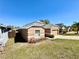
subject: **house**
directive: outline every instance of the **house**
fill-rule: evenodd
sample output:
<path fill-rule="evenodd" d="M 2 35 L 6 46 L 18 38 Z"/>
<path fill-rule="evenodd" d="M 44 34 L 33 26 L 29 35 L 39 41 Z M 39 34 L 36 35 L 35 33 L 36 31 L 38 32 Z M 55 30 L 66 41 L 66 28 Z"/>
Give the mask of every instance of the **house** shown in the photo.
<path fill-rule="evenodd" d="M 67 28 L 67 32 L 73 31 L 72 30 L 71 26 L 68 26 Z"/>
<path fill-rule="evenodd" d="M 33 22 L 26 25 L 19 29 L 19 31 L 22 35 L 22 36 L 26 41 L 30 41 L 32 39 L 38 40 L 42 38 L 45 38 L 45 34 L 47 34 L 58 35 L 59 31 L 59 30 L 58 26 L 50 24 L 47 24 L 47 25 L 42 22 L 38 21 L 34 22 Z"/>
<path fill-rule="evenodd" d="M 63 34 L 66 33 L 66 26 L 62 23 L 58 23 L 60 24 L 56 24 L 59 28 L 59 34 Z"/>

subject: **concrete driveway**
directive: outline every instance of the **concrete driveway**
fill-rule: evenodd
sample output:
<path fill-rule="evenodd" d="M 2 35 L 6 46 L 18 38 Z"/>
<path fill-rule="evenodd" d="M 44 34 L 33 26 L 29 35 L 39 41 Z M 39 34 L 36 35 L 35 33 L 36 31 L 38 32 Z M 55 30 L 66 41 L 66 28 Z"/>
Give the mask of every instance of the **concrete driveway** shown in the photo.
<path fill-rule="evenodd" d="M 58 35 L 53 38 L 55 39 L 70 39 L 75 40 L 79 40 L 79 36 L 66 36 L 62 35 Z"/>

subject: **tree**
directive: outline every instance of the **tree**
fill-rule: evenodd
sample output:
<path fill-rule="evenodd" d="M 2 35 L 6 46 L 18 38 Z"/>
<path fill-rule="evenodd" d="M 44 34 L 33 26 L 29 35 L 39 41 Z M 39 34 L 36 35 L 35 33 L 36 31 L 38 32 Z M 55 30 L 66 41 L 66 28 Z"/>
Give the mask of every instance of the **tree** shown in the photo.
<path fill-rule="evenodd" d="M 48 19 L 44 19 L 46 20 L 39 20 L 45 24 L 49 24 L 50 23 Z"/>
<path fill-rule="evenodd" d="M 76 30 L 78 35 L 79 33 L 79 22 L 74 22 L 72 25 L 72 28 L 75 32 Z"/>

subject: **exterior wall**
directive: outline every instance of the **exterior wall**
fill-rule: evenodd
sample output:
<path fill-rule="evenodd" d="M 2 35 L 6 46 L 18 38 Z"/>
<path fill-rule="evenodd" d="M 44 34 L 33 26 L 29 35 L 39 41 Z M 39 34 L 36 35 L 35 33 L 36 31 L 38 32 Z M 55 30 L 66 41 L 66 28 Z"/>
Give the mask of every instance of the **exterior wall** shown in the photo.
<path fill-rule="evenodd" d="M 55 35 L 58 35 L 59 33 L 59 28 L 57 27 L 52 26 L 51 29 L 45 29 L 41 27 L 31 27 L 27 29 L 21 29 L 20 32 L 21 33 L 23 38 L 27 41 L 30 41 L 31 39 L 35 39 L 38 40 L 42 38 L 45 38 L 45 34 L 48 33 Z M 40 30 L 40 36 L 39 37 L 35 36 L 35 30 Z M 37 39 L 37 38 L 38 38 L 39 39 Z"/>
<path fill-rule="evenodd" d="M 28 40 L 30 40 L 32 38 L 36 38 L 35 34 L 35 30 L 40 30 L 40 38 L 45 38 L 45 30 L 43 28 L 39 27 L 32 27 L 28 29 Z"/>
<path fill-rule="evenodd" d="M 51 31 L 51 34 L 56 35 L 58 35 L 58 31 Z"/>
<path fill-rule="evenodd" d="M 28 37 L 26 36 L 28 36 L 28 32 L 27 29 L 20 29 L 19 31 L 21 34 L 24 40 L 25 39 L 27 41 L 28 41 Z"/>
<path fill-rule="evenodd" d="M 57 27 L 52 27 L 51 30 L 51 34 L 56 35 L 60 34 L 59 33 L 59 28 Z"/>
<path fill-rule="evenodd" d="M 45 34 L 51 34 L 51 29 L 45 29 Z"/>

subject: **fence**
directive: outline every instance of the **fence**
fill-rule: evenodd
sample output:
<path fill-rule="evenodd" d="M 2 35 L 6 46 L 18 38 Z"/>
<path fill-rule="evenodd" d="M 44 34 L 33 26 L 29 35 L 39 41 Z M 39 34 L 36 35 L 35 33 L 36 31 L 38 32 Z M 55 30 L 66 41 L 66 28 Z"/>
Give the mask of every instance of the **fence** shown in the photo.
<path fill-rule="evenodd" d="M 8 32 L 2 33 L 0 29 L 0 44 L 1 46 L 5 46 L 5 45 L 8 40 Z"/>

